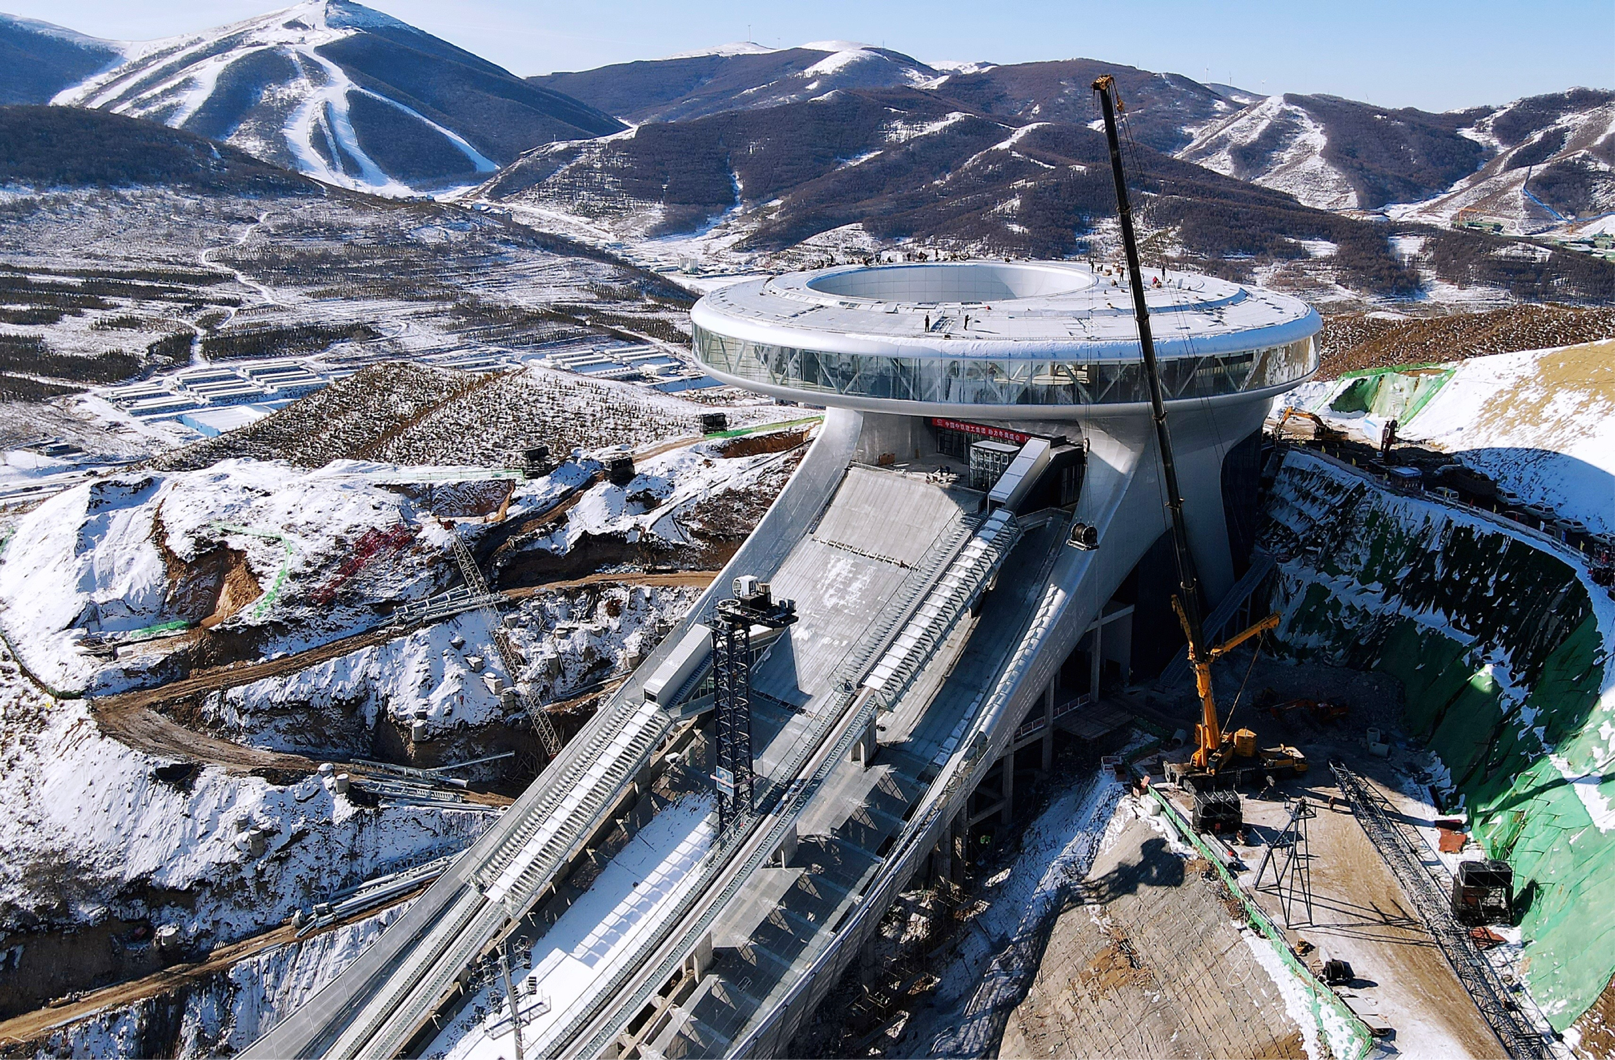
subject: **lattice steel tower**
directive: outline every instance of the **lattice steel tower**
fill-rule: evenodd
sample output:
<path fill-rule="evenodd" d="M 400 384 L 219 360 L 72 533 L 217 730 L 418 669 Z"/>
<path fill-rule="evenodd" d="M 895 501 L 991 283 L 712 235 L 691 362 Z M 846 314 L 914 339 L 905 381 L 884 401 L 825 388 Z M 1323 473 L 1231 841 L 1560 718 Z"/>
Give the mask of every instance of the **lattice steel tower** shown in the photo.
<path fill-rule="evenodd" d="M 752 663 L 751 630 L 755 625 L 777 630 L 797 621 L 793 600 L 773 601 L 768 585 L 749 575 L 734 580 L 735 597 L 718 603 L 712 636 L 716 743 L 716 781 L 719 811 L 719 835 L 725 834 L 734 822 L 752 813 L 755 806 L 755 778 L 752 749 L 750 672 Z"/>

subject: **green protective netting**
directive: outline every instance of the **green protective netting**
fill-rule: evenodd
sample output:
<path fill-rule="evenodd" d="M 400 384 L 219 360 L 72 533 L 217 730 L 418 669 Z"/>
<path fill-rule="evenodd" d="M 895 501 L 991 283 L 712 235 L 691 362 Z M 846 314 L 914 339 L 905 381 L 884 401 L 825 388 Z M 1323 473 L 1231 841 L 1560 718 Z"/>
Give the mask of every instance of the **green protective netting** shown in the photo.
<path fill-rule="evenodd" d="M 1500 531 L 1454 518 L 1447 510 L 1370 487 L 1345 506 L 1312 506 L 1305 498 L 1342 495 L 1342 482 L 1360 482 L 1350 472 L 1309 457 L 1291 455 L 1274 487 L 1274 502 L 1291 520 L 1308 511 L 1315 522 L 1308 530 L 1322 549 L 1284 565 L 1277 590 L 1286 644 L 1301 654 L 1323 653 L 1349 665 L 1377 669 L 1399 678 L 1405 689 L 1405 726 L 1441 757 L 1456 786 L 1449 799 L 1469 809 L 1474 835 L 1489 856 L 1509 859 L 1515 870 L 1528 983 L 1556 1029 L 1564 1030 L 1596 1000 L 1615 971 L 1615 830 L 1599 830 L 1588 805 L 1615 807 L 1615 778 L 1604 780 L 1615 739 L 1615 694 L 1602 701 L 1612 630 L 1599 628 L 1586 585 L 1566 559 Z"/>
<path fill-rule="evenodd" d="M 1454 374 L 1451 369 L 1419 369 L 1410 367 L 1405 369 L 1379 369 L 1343 377 L 1341 387 L 1329 404 L 1330 411 L 1347 414 L 1356 413 L 1370 413 L 1383 419 L 1396 418 L 1403 426 L 1412 421 Z"/>

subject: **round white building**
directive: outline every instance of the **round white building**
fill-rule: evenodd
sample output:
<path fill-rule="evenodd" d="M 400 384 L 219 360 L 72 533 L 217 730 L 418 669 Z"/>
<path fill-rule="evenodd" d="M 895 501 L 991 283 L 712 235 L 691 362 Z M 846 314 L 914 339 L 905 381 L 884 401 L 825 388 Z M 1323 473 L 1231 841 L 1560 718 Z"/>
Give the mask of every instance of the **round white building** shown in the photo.
<path fill-rule="evenodd" d="M 994 420 L 1058 420 L 1108 416 L 1144 408 L 1149 400 L 1130 292 L 1124 277 L 1065 262 L 982 262 L 841 267 L 742 282 L 706 295 L 692 310 L 695 353 L 711 376 L 783 399 L 904 415 L 990 416 Z M 1317 368 L 1318 313 L 1298 299 L 1205 276 L 1145 270 L 1148 302 L 1166 400 L 1172 405 L 1268 399 L 1308 378 Z"/>
<path fill-rule="evenodd" d="M 1030 438 L 1061 442 L 1083 450 L 1078 518 L 1104 535 L 1102 600 L 1121 586 L 1139 601 L 1138 643 L 1171 640 L 1176 623 L 1166 603 L 1174 584 L 1163 487 L 1129 280 L 1117 270 L 1053 261 L 933 263 L 838 267 L 737 283 L 706 295 L 691 309 L 695 354 L 712 377 L 784 400 L 841 409 L 861 417 L 855 461 L 901 468 L 967 467 L 971 484 L 1007 462 Z M 1247 568 L 1260 518 L 1256 506 L 1262 455 L 1261 425 L 1277 397 L 1317 372 L 1320 315 L 1299 298 L 1207 276 L 1145 269 L 1146 297 L 1193 550 L 1210 606 L 1223 596 Z M 1169 649 L 1138 648 L 1138 664 L 1153 670 Z"/>

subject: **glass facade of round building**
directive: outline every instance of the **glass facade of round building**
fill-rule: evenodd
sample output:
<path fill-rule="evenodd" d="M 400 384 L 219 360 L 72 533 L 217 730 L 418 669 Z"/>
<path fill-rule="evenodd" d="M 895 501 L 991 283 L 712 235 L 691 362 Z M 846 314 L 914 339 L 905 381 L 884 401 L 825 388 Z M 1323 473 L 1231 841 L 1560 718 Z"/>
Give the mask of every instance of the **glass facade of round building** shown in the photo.
<path fill-rule="evenodd" d="M 704 365 L 720 374 L 750 383 L 857 398 L 960 405 L 1057 406 L 1145 403 L 1150 398 L 1141 360 L 1047 360 L 981 357 L 912 357 L 837 352 L 755 342 L 720 334 L 696 324 L 693 330 L 695 354 Z M 1171 357 L 1159 362 L 1166 400 L 1193 400 L 1290 387 L 1312 375 L 1319 358 L 1312 336 L 1287 343 L 1236 352 Z"/>

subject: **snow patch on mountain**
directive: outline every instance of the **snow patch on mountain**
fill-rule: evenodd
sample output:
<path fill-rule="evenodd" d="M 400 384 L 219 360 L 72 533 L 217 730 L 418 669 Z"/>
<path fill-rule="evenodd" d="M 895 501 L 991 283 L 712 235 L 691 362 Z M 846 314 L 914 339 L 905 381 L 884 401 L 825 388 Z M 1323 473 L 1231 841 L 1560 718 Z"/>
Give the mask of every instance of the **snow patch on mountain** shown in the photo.
<path fill-rule="evenodd" d="M 824 40 L 804 43 L 798 46 L 804 50 L 808 50 L 835 53 L 854 51 L 872 50 L 873 46 L 865 43 L 841 40 Z"/>
<path fill-rule="evenodd" d="M 157 770 L 168 764 L 102 735 L 83 700 L 45 700 L 13 679 L 0 693 L 6 723 L 0 743 L 27 742 L 29 754 L 7 756 L 13 763 L 0 777 L 0 794 L 9 810 L 0 821 L 0 846 L 8 852 L 0 869 L 0 902 L 70 923 L 96 923 L 110 916 L 180 924 L 191 940 L 225 941 L 255 932 L 332 891 L 400 862 L 461 849 L 491 820 L 484 811 L 419 808 L 368 811 L 331 792 L 317 775 L 284 785 L 207 766 L 183 781 L 165 780 Z M 262 855 L 252 855 L 241 837 L 251 828 L 259 828 L 267 843 Z M 185 895 L 182 900 L 141 897 L 143 883 L 156 894 Z"/>
<path fill-rule="evenodd" d="M 711 47 L 682 52 L 663 57 L 663 61 L 715 56 L 726 57 L 744 55 L 767 54 L 776 50 L 754 42 L 746 41 L 737 41 Z"/>
<path fill-rule="evenodd" d="M 951 111 L 938 120 L 917 123 L 901 121 L 893 121 L 886 126 L 885 133 L 887 144 L 895 146 L 916 139 L 937 134 L 958 123 L 972 117 L 964 112 Z"/>
<path fill-rule="evenodd" d="M 1538 126 L 1517 142 L 1505 143 L 1496 128 L 1516 116 L 1515 112 L 1538 101 L 1541 97 L 1514 102 L 1489 113 L 1457 133 L 1497 152 L 1484 166 L 1439 195 L 1419 202 L 1397 205 L 1388 211 L 1393 218 L 1445 226 L 1466 218 L 1502 223 L 1504 233 L 1515 235 L 1552 234 L 1579 238 L 1615 229 L 1615 167 L 1609 160 L 1615 157 L 1615 99 L 1588 107 L 1572 107 Z M 1584 201 L 1571 205 L 1544 186 L 1544 178 L 1571 167 L 1580 168 L 1589 189 Z"/>
<path fill-rule="evenodd" d="M 1328 142 L 1323 126 L 1301 108 L 1286 102 L 1283 96 L 1272 96 L 1207 126 L 1176 156 L 1222 174 L 1291 194 L 1305 205 L 1331 210 L 1352 209 L 1359 205 L 1358 196 L 1345 174 L 1322 157 Z"/>
<path fill-rule="evenodd" d="M 951 60 L 928 61 L 927 65 L 936 70 L 949 74 L 960 74 L 965 75 L 985 72 L 995 68 L 1000 64 L 986 62 Z"/>
<path fill-rule="evenodd" d="M 169 473 L 127 473 L 87 483 L 54 496 L 20 519 L 0 565 L 0 624 L 23 665 L 52 688 L 112 690 L 137 678 L 140 653 L 121 665 L 90 653 L 86 635 L 137 635 L 176 622 L 181 629 L 207 616 L 208 593 L 218 592 L 217 628 L 266 630 L 314 624 L 335 632 L 355 631 L 375 622 L 368 602 L 345 602 L 345 594 L 323 599 L 323 590 L 365 537 L 404 531 L 386 563 L 360 566 L 351 576 L 363 579 L 368 600 L 399 600 L 429 593 L 448 533 L 433 520 L 418 520 L 412 502 L 383 486 L 389 472 L 341 461 L 313 473 L 278 462 L 226 460 L 205 470 Z M 258 587 L 249 599 L 231 599 L 228 576 L 216 589 L 192 584 L 201 566 L 239 555 L 234 585 Z M 391 476 L 407 482 L 414 471 Z"/>
<path fill-rule="evenodd" d="M 43 21 L 0 11 L 0 23 L 4 23 L 37 35 L 49 37 L 75 45 L 100 49 L 110 49 L 122 52 L 130 47 L 129 43 L 98 38 L 64 27 Z"/>
<path fill-rule="evenodd" d="M 477 173 L 491 173 L 499 167 L 461 137 L 411 108 L 360 86 L 336 63 L 317 50 L 368 28 L 408 29 L 404 22 L 354 5 L 340 5 L 314 0 L 273 15 L 236 23 L 208 34 L 152 42 L 123 65 L 59 94 L 55 103 L 102 108 L 183 128 L 216 94 L 220 78 L 228 69 L 254 55 L 271 51 L 289 60 L 298 73 L 295 79 L 274 87 L 281 105 L 296 102 L 280 131 L 296 169 L 325 183 L 385 195 L 410 195 L 416 190 L 409 184 L 390 175 L 363 149 L 350 117 L 350 98 L 355 93 L 383 102 L 436 131 L 465 155 Z M 263 138 L 253 137 L 243 148 L 265 150 Z"/>

